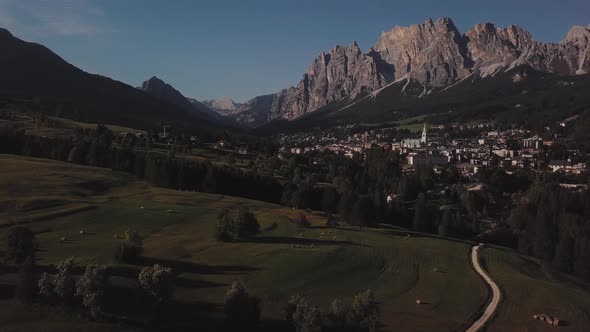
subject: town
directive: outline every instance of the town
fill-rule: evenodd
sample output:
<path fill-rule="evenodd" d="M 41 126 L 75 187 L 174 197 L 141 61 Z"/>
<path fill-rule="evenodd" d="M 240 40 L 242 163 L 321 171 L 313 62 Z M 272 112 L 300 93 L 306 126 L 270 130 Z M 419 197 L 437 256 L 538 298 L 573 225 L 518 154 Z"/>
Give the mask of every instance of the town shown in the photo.
<path fill-rule="evenodd" d="M 456 124 L 448 126 L 444 125 L 430 126 L 424 122 L 421 134 L 417 135 L 407 132 L 396 135 L 395 128 L 370 129 L 344 136 L 343 132 L 360 131 L 352 126 L 344 126 L 322 131 L 301 133 L 280 136 L 281 147 L 280 151 L 284 153 L 301 154 L 314 151 L 330 151 L 350 158 L 363 157 L 367 150 L 377 147 L 398 152 L 405 157 L 404 172 L 414 172 L 417 166 L 432 166 L 433 170 L 438 173 L 444 167 L 452 165 L 465 177 L 474 179 L 479 169 L 486 167 L 498 166 L 510 173 L 518 169 L 524 169 L 536 171 L 549 170 L 554 173 L 577 175 L 587 172 L 587 162 L 577 149 L 563 149 L 570 141 L 547 127 L 543 136 L 526 129 L 497 130 L 493 123 L 482 123 L 470 126 Z M 472 137 L 452 137 L 450 129 L 469 131 Z M 563 128 L 567 125 L 560 122 L 559 127 Z"/>

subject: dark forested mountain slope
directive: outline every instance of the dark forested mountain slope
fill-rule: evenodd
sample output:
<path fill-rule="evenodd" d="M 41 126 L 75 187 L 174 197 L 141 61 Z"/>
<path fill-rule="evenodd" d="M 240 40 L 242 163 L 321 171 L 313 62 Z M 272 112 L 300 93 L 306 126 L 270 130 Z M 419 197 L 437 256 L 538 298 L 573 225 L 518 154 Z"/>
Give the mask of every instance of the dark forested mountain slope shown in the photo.
<path fill-rule="evenodd" d="M 0 97 L 16 98 L 33 100 L 47 112 L 88 122 L 102 122 L 137 127 L 144 127 L 158 125 L 162 123 L 177 123 L 187 127 L 203 127 L 211 125 L 211 121 L 205 116 L 191 112 L 169 102 L 163 101 L 126 84 L 103 76 L 88 73 L 70 64 L 44 46 L 23 41 L 13 36 L 6 29 L 0 29 Z"/>

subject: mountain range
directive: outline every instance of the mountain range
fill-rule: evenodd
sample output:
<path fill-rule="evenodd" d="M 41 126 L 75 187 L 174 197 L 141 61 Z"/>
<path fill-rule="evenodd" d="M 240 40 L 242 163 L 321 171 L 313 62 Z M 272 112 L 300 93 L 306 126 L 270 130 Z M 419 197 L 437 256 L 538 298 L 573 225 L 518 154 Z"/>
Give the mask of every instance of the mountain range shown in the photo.
<path fill-rule="evenodd" d="M 441 18 L 435 22 L 429 18 L 425 23 L 406 27 L 397 27 L 382 33 L 377 43 L 366 52 L 362 52 L 356 41 L 347 46 L 337 46 L 328 52 L 322 52 L 312 63 L 297 86 L 285 89 L 275 94 L 256 97 L 242 105 L 238 113 L 233 115 L 236 120 L 244 125 L 256 127 L 273 120 L 294 120 L 335 103 L 343 107 L 368 94 L 380 94 L 385 87 L 403 82 L 401 93 L 405 94 L 409 87 L 419 90 L 417 98 L 435 94 L 468 78 L 481 78 L 492 77 L 520 66 L 528 66 L 537 71 L 567 76 L 590 74 L 590 26 L 573 26 L 561 43 L 546 43 L 535 41 L 530 32 L 513 25 L 500 29 L 490 23 L 479 24 L 462 35 L 450 18 Z"/>
<path fill-rule="evenodd" d="M 464 33 L 460 32 L 449 17 L 406 27 L 396 27 L 382 34 L 375 45 L 364 52 L 355 41 L 347 46 L 337 46 L 328 52 L 321 52 L 311 63 L 299 84 L 272 94 L 255 97 L 244 103 L 236 103 L 228 98 L 200 102 L 186 97 L 169 84 L 154 76 L 137 88 L 109 78 L 88 73 L 70 64 L 44 46 L 20 40 L 4 29 L 0 29 L 0 97 L 33 100 L 48 112 L 89 122 L 106 122 L 139 127 L 146 127 L 171 122 L 190 127 L 215 128 L 239 125 L 267 129 L 270 125 L 278 128 L 295 127 L 300 128 L 348 123 L 391 121 L 421 111 L 434 113 L 442 105 L 450 110 L 489 104 L 486 98 L 497 99 L 496 107 L 506 107 L 513 102 L 532 104 L 530 90 L 541 96 L 551 95 L 557 88 L 561 97 L 567 95 L 562 84 L 577 84 L 575 90 L 587 86 L 590 69 L 590 26 L 573 26 L 560 43 L 537 42 L 528 31 L 513 25 L 501 29 L 490 23 L 479 24 Z M 576 109 L 584 108 L 585 98 L 569 96 L 575 100 Z M 531 81 L 531 77 L 547 81 L 543 84 Z M 567 81 L 567 77 L 581 79 Z"/>

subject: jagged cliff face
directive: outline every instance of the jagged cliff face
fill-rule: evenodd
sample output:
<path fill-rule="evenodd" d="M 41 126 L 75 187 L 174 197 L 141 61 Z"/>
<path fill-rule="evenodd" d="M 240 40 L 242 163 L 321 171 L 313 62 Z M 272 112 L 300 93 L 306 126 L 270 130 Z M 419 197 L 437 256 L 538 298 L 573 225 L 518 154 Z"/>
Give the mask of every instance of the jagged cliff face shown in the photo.
<path fill-rule="evenodd" d="M 543 43 L 535 41 L 530 33 L 519 27 L 511 26 L 504 28 L 497 28 L 491 23 L 477 25 L 465 34 L 466 46 L 476 69 L 480 69 L 484 75 L 489 75 L 500 70 L 520 65 L 527 64 L 538 70 L 566 75 L 574 75 L 588 73 L 588 60 L 590 29 L 586 27 L 573 27 L 561 43 Z"/>
<path fill-rule="evenodd" d="M 361 95 L 378 89 L 394 81 L 406 79 L 422 87 L 424 91 L 421 95 L 446 87 L 470 75 L 491 76 L 519 65 L 529 65 L 537 70 L 565 75 L 576 75 L 590 73 L 590 27 L 579 26 L 573 27 L 561 43 L 543 43 L 535 41 L 530 33 L 519 27 L 511 25 L 505 28 L 497 28 L 492 23 L 479 24 L 462 35 L 450 18 L 442 18 L 435 22 L 428 20 L 423 24 L 406 27 L 395 27 L 390 31 L 382 33 L 377 43 L 364 54 L 356 43 L 349 46 L 337 46 L 328 53 L 322 52 L 309 67 L 299 84 L 264 99 L 267 108 L 262 107 L 260 102 L 255 102 L 256 108 L 247 108 L 252 103 L 246 103 L 236 112 L 247 112 L 251 122 L 242 122 L 251 125 L 260 125 L 263 120 L 284 119 L 293 120 L 327 105 L 332 102 L 355 99 Z"/>
<path fill-rule="evenodd" d="M 416 80 L 427 86 L 438 87 L 444 87 L 469 74 L 469 63 L 462 44 L 462 37 L 453 23 L 449 18 L 439 19 L 435 24 L 431 19 L 424 24 L 407 27 L 397 27 L 388 32 L 382 33 L 381 37 L 375 46 L 375 50 L 380 53 L 384 61 L 392 65 L 395 69 L 395 79 L 408 78 Z"/>
<path fill-rule="evenodd" d="M 375 53 L 363 54 L 356 42 L 349 46 L 337 46 L 328 53 L 322 52 L 309 67 L 298 86 L 280 92 L 272 106 L 270 114 L 270 119 L 283 118 L 290 120 L 298 118 L 309 111 L 323 107 L 331 102 L 349 98 L 354 98 L 363 93 L 373 91 L 386 83 L 389 79 L 386 68 L 382 68 Z"/>

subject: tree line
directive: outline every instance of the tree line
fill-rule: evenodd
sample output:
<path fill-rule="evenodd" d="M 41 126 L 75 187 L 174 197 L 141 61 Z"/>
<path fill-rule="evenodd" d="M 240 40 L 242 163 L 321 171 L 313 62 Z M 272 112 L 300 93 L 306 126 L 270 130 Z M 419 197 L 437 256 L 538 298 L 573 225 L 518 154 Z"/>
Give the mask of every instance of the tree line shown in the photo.
<path fill-rule="evenodd" d="M 98 129 L 93 136 L 80 138 L 55 138 L 27 135 L 20 133 L 1 133 L 0 138 L 0 153 L 13 154 L 64 161 L 78 164 L 108 168 L 129 173 L 146 180 L 155 185 L 167 188 L 223 194 L 276 203 L 279 203 L 282 190 L 282 185 L 274 178 L 234 167 L 216 164 L 208 161 L 194 160 L 153 152 L 148 149 L 144 150 L 136 149 L 123 145 L 115 145 Z"/>

